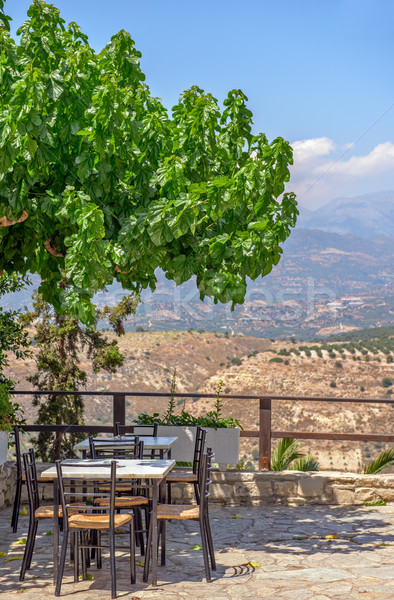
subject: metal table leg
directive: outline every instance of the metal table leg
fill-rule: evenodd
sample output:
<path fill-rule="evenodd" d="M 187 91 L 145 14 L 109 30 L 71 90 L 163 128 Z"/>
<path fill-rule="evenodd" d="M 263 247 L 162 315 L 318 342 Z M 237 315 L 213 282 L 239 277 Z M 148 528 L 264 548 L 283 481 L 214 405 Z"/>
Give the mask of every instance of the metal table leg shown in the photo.
<path fill-rule="evenodd" d="M 157 576 L 158 542 L 157 512 L 158 494 L 158 486 L 157 479 L 153 479 L 152 500 L 151 522 L 152 528 L 152 585 L 157 586 Z"/>
<path fill-rule="evenodd" d="M 55 585 L 57 581 L 58 567 L 58 559 L 59 537 L 59 517 L 58 519 L 59 506 L 58 481 L 56 477 L 53 481 L 54 508 L 53 521 L 53 580 Z"/>

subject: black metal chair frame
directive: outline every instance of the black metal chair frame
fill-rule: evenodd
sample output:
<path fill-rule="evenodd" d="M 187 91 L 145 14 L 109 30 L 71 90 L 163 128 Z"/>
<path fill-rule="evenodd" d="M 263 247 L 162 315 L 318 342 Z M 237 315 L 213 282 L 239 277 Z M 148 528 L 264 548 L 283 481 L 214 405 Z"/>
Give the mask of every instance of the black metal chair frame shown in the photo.
<path fill-rule="evenodd" d="M 158 433 L 158 423 L 155 422 L 153 425 L 141 425 L 137 424 L 129 425 L 120 424 L 120 423 L 116 421 L 115 426 L 116 436 L 126 435 L 130 433 L 135 435 L 135 429 L 147 430 L 146 434 L 144 430 L 143 434 L 139 431 L 137 435 L 150 436 L 157 437 Z M 147 432 L 151 429 L 151 433 Z"/>
<path fill-rule="evenodd" d="M 209 520 L 208 505 L 210 480 L 210 472 L 212 468 L 212 459 L 214 455 L 211 448 L 202 454 L 199 478 L 200 496 L 197 504 L 199 507 L 199 523 L 202 545 L 205 574 L 207 582 L 211 582 L 211 569 L 216 571 L 216 562 L 214 552 L 211 530 Z M 165 529 L 165 523 L 168 518 L 162 518 L 158 515 L 160 527 L 161 549 L 161 564 L 165 565 L 166 546 Z M 150 526 L 149 530 L 143 580 L 146 582 L 148 579 L 149 563 L 151 551 L 152 528 Z M 198 520 L 189 518 L 184 520 Z M 175 505 L 167 505 L 173 508 Z M 189 507 L 193 508 L 194 504 Z"/>
<path fill-rule="evenodd" d="M 16 486 L 11 523 L 13 533 L 17 532 L 18 523 L 22 489 L 24 484 L 21 454 L 20 441 L 20 428 L 15 425 L 14 428 L 15 450 L 17 474 L 16 482 Z M 29 425 L 24 427 L 25 432 L 46 432 L 81 433 L 86 433 L 87 430 L 95 433 L 108 433 L 112 428 L 97 426 L 63 425 Z M 44 478 L 42 481 L 38 475 L 37 480 L 37 484 L 48 484 L 50 481 Z"/>
<path fill-rule="evenodd" d="M 199 503 L 199 482 L 201 463 L 201 458 L 203 453 L 205 449 L 205 442 L 206 438 L 207 430 L 200 427 L 197 427 L 195 444 L 194 451 L 192 473 L 197 476 L 197 481 L 193 482 L 186 482 L 172 481 L 170 480 L 171 474 L 169 476 L 166 481 L 167 485 L 167 500 L 170 505 L 172 503 L 171 486 L 177 483 L 193 483 L 195 496 L 197 504 Z"/>
<path fill-rule="evenodd" d="M 23 581 L 25 577 L 26 571 L 30 569 L 35 542 L 39 518 L 36 518 L 36 512 L 40 505 L 38 485 L 34 451 L 31 448 L 27 453 L 23 453 L 22 457 L 26 476 L 26 484 L 28 493 L 29 505 L 29 522 L 27 538 L 20 574 L 20 581 Z M 47 517 L 49 518 L 53 518 L 53 513 Z"/>
<path fill-rule="evenodd" d="M 103 438 L 93 438 L 93 436 L 89 436 L 89 443 L 90 459 L 106 458 L 111 459 L 142 459 L 144 454 L 143 449 L 144 443 L 139 440 L 138 436 L 134 436 L 134 442 L 129 442 L 127 448 L 99 448 L 95 446 L 95 442 L 103 443 Z M 149 503 L 141 506 L 136 505 L 130 508 L 125 508 L 125 510 L 133 510 L 135 522 L 135 532 L 141 554 L 144 555 L 144 541 L 143 534 L 147 532 L 149 525 L 149 517 L 151 506 L 150 500 Z M 143 486 L 140 480 L 127 481 L 127 489 L 123 490 L 119 490 L 119 484 L 116 490 L 117 497 L 124 495 L 142 496 L 147 497 L 148 490 L 147 486 Z M 145 513 L 145 527 L 143 527 L 142 514 L 142 508 Z M 111 447 L 117 443 L 111 440 Z M 119 513 L 122 508 L 116 507 L 116 509 Z M 121 445 L 121 439 L 118 444 Z"/>
<path fill-rule="evenodd" d="M 75 546 L 74 561 L 74 581 L 79 581 L 79 565 L 78 554 L 81 549 L 82 577 L 86 580 L 87 572 L 88 551 L 94 547 L 97 551 L 97 566 L 101 569 L 101 549 L 105 547 L 101 543 L 100 528 L 96 529 L 98 536 L 92 541 L 88 541 L 88 528 L 69 528 L 69 512 L 73 505 L 66 500 L 70 497 L 74 502 L 76 497 L 87 498 L 91 499 L 97 496 L 109 496 L 109 506 L 107 510 L 109 516 L 109 527 L 105 529 L 109 535 L 110 566 L 111 584 L 111 597 L 116 598 L 117 593 L 115 547 L 115 510 L 116 488 L 116 460 L 111 461 L 110 490 L 109 494 L 104 494 L 98 490 L 100 483 L 108 483 L 108 479 L 102 479 L 91 482 L 64 477 L 62 473 L 61 461 L 57 460 L 56 466 L 59 485 L 60 499 L 63 513 L 63 535 L 55 593 L 55 597 L 60 595 L 66 559 L 69 534 L 73 537 L 72 542 Z M 131 583 L 135 584 L 136 579 L 135 562 L 135 541 L 133 516 L 129 523 L 130 549 L 130 571 Z M 90 509 L 94 511 L 96 509 L 91 505 Z M 77 488 L 82 487 L 80 492 Z"/>
<path fill-rule="evenodd" d="M 106 440 L 105 438 L 94 438 L 93 436 L 89 436 L 89 446 L 90 458 L 94 459 L 99 458 L 108 458 L 131 459 L 143 459 L 143 442 L 139 440 L 139 436 L 133 436 L 132 440 L 128 441 L 127 447 L 120 447 L 123 441 L 116 442 L 118 441 L 111 440 L 109 445 L 113 446 L 106 448 L 102 446 L 98 448 L 98 444 L 105 444 Z M 114 446 L 119 443 L 119 449 L 114 448 Z"/>

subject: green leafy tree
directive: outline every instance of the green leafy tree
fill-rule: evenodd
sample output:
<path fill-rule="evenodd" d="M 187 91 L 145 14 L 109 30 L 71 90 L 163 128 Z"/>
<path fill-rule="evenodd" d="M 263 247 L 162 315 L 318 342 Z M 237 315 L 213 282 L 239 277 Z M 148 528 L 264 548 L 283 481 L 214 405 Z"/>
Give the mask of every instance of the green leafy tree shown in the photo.
<path fill-rule="evenodd" d="M 30 347 L 31 343 L 28 334 L 20 320 L 20 311 L 6 310 L 0 305 L 0 430 L 11 430 L 12 424 L 22 424 L 22 407 L 11 399 L 13 391 L 15 390 L 15 382 L 6 375 L 6 369 L 9 365 L 9 355 L 12 354 L 18 359 L 23 359 L 30 355 Z M 28 281 L 14 274 L 10 276 L 0 272 L 0 298 L 7 293 L 20 291 Z"/>
<path fill-rule="evenodd" d="M 86 324 L 94 324 L 95 314 L 91 300 L 95 292 L 116 279 L 127 289 L 137 292 L 149 286 L 153 290 L 156 285 L 155 269 L 162 267 L 168 279 L 180 284 L 195 276 L 202 300 L 206 295 L 219 302 L 243 303 L 247 279 L 267 275 L 282 256 L 281 244 L 288 237 L 298 215 L 294 193 L 284 192 L 292 159 L 292 149 L 282 137 L 269 142 L 264 134 L 252 134 L 252 112 L 246 107 L 247 97 L 239 90 L 230 91 L 221 109 L 216 98 L 196 86 L 182 93 L 170 116 L 158 98 L 152 97 L 140 67 L 140 56 L 129 34 L 123 30 L 113 36 L 102 52 L 95 52 L 75 21 L 66 26 L 57 7 L 37 0 L 28 8 L 28 20 L 19 28 L 20 40 L 16 43 L 9 34 L 9 19 L 4 12 L 4 0 L 0 0 L 0 243 L 0 268 L 8 272 L 37 273 L 41 276 L 40 294 L 60 313 L 67 312 Z"/>
<path fill-rule="evenodd" d="M 37 371 L 27 379 L 39 390 L 49 390 L 70 391 L 79 390 L 86 386 L 87 374 L 81 367 L 81 358 L 88 358 L 92 363 L 94 373 L 103 369 L 113 374 L 123 363 L 123 357 L 119 350 L 116 340 L 110 341 L 94 326 L 89 328 L 85 327 L 77 320 L 65 314 L 57 314 L 50 305 L 42 299 L 41 294 L 35 294 L 33 305 L 34 310 L 24 316 L 25 322 L 36 323 L 35 340 L 39 350 L 36 359 Z M 83 424 L 84 404 L 82 395 L 60 395 L 48 394 L 48 398 L 35 394 L 32 404 L 38 408 L 37 424 Z M 38 455 L 45 461 L 51 461 L 73 455 L 73 447 L 80 438 L 75 434 L 54 433 L 40 433 L 34 441 Z M 134 312 L 138 302 L 137 297 L 126 297 L 117 306 L 96 311 L 96 319 L 106 318 L 118 334 L 124 333 L 122 321 L 127 315 Z"/>

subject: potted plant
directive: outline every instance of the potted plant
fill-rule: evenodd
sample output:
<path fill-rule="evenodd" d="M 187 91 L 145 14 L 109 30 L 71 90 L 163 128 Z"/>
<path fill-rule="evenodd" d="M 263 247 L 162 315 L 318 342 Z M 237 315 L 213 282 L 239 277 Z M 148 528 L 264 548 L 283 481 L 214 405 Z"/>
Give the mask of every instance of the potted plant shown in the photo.
<path fill-rule="evenodd" d="M 207 428 L 206 446 L 212 448 L 215 454 L 215 462 L 219 464 L 219 468 L 226 468 L 227 464 L 236 464 L 239 460 L 239 441 L 241 425 L 237 419 L 222 416 L 222 409 L 221 392 L 224 381 L 220 381 L 216 395 L 216 400 L 213 410 L 202 416 L 196 417 L 185 410 L 185 399 L 182 410 L 179 414 L 174 414 L 176 406 L 175 400 L 176 374 L 175 369 L 172 380 L 169 403 L 166 411 L 161 415 L 157 413 L 150 414 L 140 413 L 135 421 L 138 424 L 152 424 L 156 421 L 159 425 L 158 430 L 159 435 L 179 437 L 177 441 L 172 448 L 172 457 L 179 461 L 188 462 L 193 460 L 194 446 L 197 426 Z"/>
<path fill-rule="evenodd" d="M 9 432 L 12 431 L 13 425 L 23 425 L 24 421 L 22 407 L 11 399 L 12 393 L 14 390 L 14 381 L 6 379 L 1 379 L 0 382 L 0 465 L 5 464 L 7 457 Z"/>

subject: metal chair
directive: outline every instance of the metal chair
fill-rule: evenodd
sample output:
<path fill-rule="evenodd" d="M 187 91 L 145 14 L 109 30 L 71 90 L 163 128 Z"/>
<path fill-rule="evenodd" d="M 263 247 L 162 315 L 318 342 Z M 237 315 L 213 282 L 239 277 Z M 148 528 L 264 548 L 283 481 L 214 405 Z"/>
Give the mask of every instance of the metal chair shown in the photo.
<path fill-rule="evenodd" d="M 158 423 L 154 423 L 153 425 L 141 425 L 137 424 L 133 425 L 126 425 L 115 422 L 115 431 L 117 436 L 125 435 L 130 434 L 135 434 L 135 429 L 139 430 L 136 435 L 151 436 L 157 437 Z"/>
<path fill-rule="evenodd" d="M 125 436 L 131 434 L 139 436 L 152 437 L 157 437 L 158 433 L 158 423 L 154 423 L 153 425 L 141 425 L 137 424 L 133 425 L 122 425 L 116 421 L 115 426 L 116 436 Z M 147 451 L 144 457 L 147 458 L 158 458 L 162 459 L 164 456 L 164 451 L 161 449 L 157 451 L 153 450 Z"/>
<path fill-rule="evenodd" d="M 142 459 L 143 455 L 143 442 L 139 440 L 139 436 L 134 436 L 127 441 L 127 446 L 121 444 L 125 443 L 121 440 L 116 440 L 112 439 L 108 440 L 102 437 L 96 438 L 89 436 L 89 446 L 90 458 L 96 459 L 97 458 L 108 458 L 131 459 Z M 108 443 L 108 447 L 104 446 Z"/>
<path fill-rule="evenodd" d="M 206 435 L 207 431 L 201 427 L 197 427 L 196 438 L 194 452 L 192 473 L 181 471 L 170 472 L 166 479 L 167 487 L 167 500 L 170 505 L 172 503 L 171 490 L 171 485 L 174 484 L 184 483 L 193 484 L 195 494 L 196 502 L 199 503 L 199 488 L 198 484 L 201 461 L 201 457 L 204 451 Z"/>
<path fill-rule="evenodd" d="M 15 453 L 16 459 L 17 476 L 16 479 L 16 486 L 11 523 L 13 533 L 17 532 L 22 489 L 22 486 L 26 484 L 26 479 L 23 473 L 20 444 L 20 432 L 18 426 L 14 426 Z M 46 484 L 51 482 L 51 480 L 37 475 L 36 480 L 37 484 Z"/>
<path fill-rule="evenodd" d="M 129 524 L 130 548 L 130 576 L 132 585 L 136 582 L 135 561 L 135 545 L 133 516 L 129 514 L 115 514 L 116 490 L 116 460 L 111 461 L 110 489 L 107 495 L 108 503 L 108 513 L 90 514 L 87 510 L 96 510 L 93 506 L 89 506 L 84 514 L 75 514 L 75 510 L 68 500 L 79 497 L 93 499 L 98 496 L 102 497 L 103 493 L 96 488 L 102 483 L 109 480 L 96 480 L 89 486 L 88 482 L 63 476 L 61 463 L 58 459 L 56 465 L 63 519 L 63 537 L 55 593 L 55 597 L 60 595 L 67 551 L 69 534 L 75 547 L 74 560 L 74 581 L 79 581 L 79 550 L 81 550 L 82 578 L 87 579 L 87 568 L 88 550 L 94 547 L 97 551 L 98 567 L 101 567 L 101 549 L 104 547 L 101 542 L 101 532 L 106 531 L 109 536 L 111 588 L 111 597 L 116 598 L 117 592 L 115 550 L 115 533 L 121 527 Z M 94 530 L 97 534 L 92 542 L 88 540 L 88 530 Z"/>
<path fill-rule="evenodd" d="M 136 480 L 125 482 L 117 482 L 116 491 L 115 507 L 118 511 L 122 510 L 133 510 L 135 521 L 135 531 L 140 549 L 141 555 L 144 555 L 144 542 L 143 533 L 147 532 L 149 521 L 150 501 L 148 496 L 146 487 L 142 486 L 141 481 Z M 143 459 L 143 442 L 137 437 L 134 438 L 134 442 L 128 442 L 127 447 L 113 448 L 118 443 L 111 441 L 111 448 L 104 448 L 95 446 L 97 442 L 101 445 L 104 439 L 89 437 L 90 458 L 95 459 L 103 458 L 120 460 L 125 459 Z M 98 508 L 108 508 L 108 498 L 95 498 L 94 505 Z M 109 485 L 101 485 L 99 490 L 105 492 L 109 491 Z M 141 508 L 145 513 L 145 520 L 146 526 L 143 527 L 142 515 Z M 121 446 L 121 440 L 118 445 Z"/>
<path fill-rule="evenodd" d="M 27 539 L 20 573 L 20 581 L 24 581 L 26 570 L 30 569 L 35 542 L 38 524 L 39 520 L 50 519 L 53 521 L 54 515 L 54 506 L 41 506 L 39 496 L 38 483 L 34 451 L 31 449 L 22 455 L 26 479 L 25 479 L 27 487 L 29 503 L 29 523 Z M 76 503 L 71 510 L 75 514 L 86 509 L 83 505 Z M 63 515 L 61 509 L 59 509 L 58 518 L 61 519 Z"/>
<path fill-rule="evenodd" d="M 209 520 L 208 505 L 210 478 L 210 471 L 212 467 L 212 459 L 214 455 L 209 447 L 206 453 L 202 454 L 199 478 L 200 495 L 198 503 L 194 505 L 182 505 L 162 504 L 158 505 L 157 512 L 157 518 L 160 525 L 161 549 L 161 565 L 165 564 L 166 545 L 165 532 L 165 522 L 168 520 L 194 520 L 199 521 L 205 572 L 207 582 L 211 582 L 211 568 L 216 571 L 216 565 L 212 537 Z M 152 520 L 149 529 L 144 570 L 144 582 L 148 580 L 149 562 L 151 550 L 152 530 Z"/>

